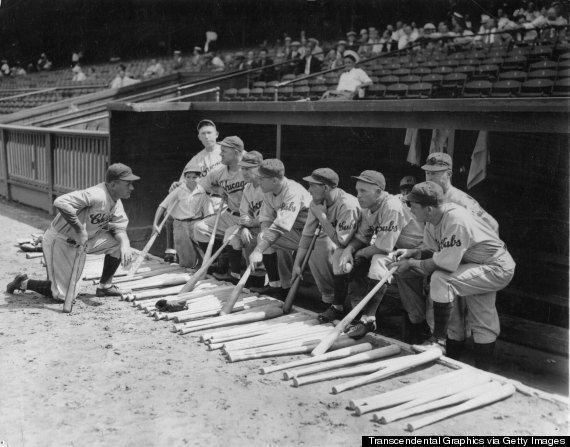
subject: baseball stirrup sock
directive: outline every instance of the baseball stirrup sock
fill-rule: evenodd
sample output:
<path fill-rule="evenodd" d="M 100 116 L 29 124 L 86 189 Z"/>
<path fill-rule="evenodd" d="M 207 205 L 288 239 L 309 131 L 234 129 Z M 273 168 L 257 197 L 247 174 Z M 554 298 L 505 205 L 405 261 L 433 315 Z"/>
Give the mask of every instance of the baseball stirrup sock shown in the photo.
<path fill-rule="evenodd" d="M 273 253 L 269 254 L 263 254 L 263 263 L 265 267 L 269 281 L 272 282 L 280 280 L 278 270 L 278 264 L 277 253 Z"/>
<path fill-rule="evenodd" d="M 333 304 L 339 306 L 343 306 L 347 297 L 348 293 L 349 282 L 348 279 L 348 275 L 334 275 L 333 279 L 334 289 L 334 299 Z"/>
<path fill-rule="evenodd" d="M 456 360 L 459 360 L 464 349 L 465 341 L 460 341 L 454 340 L 447 338 L 446 343 L 446 356 Z"/>
<path fill-rule="evenodd" d="M 374 295 L 365 306 L 362 312 L 363 316 L 367 316 L 374 317 L 388 287 L 388 284 L 384 284 Z M 368 293 L 370 292 L 379 281 L 377 280 L 370 280 L 369 284 Z"/>
<path fill-rule="evenodd" d="M 447 303 L 433 302 L 434 316 L 434 327 L 433 336 L 437 339 L 446 339 L 450 316 L 453 308 L 453 303 Z"/>
<path fill-rule="evenodd" d="M 120 258 L 116 258 L 109 255 L 105 255 L 103 268 L 100 280 L 100 285 L 106 285 L 110 283 L 121 262 Z"/>
<path fill-rule="evenodd" d="M 490 343 L 473 343 L 473 351 L 475 359 L 475 366 L 480 369 L 487 370 L 487 363 L 490 358 L 492 358 L 495 348 L 495 341 Z"/>
<path fill-rule="evenodd" d="M 49 298 L 53 298 L 51 287 L 51 281 L 47 280 L 35 280 L 29 279 L 27 283 L 27 290 L 31 290 Z"/>
<path fill-rule="evenodd" d="M 239 278 L 240 275 L 241 269 L 241 264 L 242 250 L 236 250 L 230 247 L 228 255 L 230 267 L 230 271 L 233 273 L 237 273 Z"/>

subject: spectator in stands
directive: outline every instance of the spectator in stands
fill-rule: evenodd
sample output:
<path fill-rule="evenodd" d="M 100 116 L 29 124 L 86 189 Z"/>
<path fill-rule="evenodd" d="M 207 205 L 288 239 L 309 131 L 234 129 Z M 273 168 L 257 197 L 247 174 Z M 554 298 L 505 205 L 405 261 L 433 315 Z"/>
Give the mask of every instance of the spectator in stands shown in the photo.
<path fill-rule="evenodd" d="M 354 51 L 358 51 L 359 45 L 357 39 L 357 33 L 354 31 L 350 31 L 346 33 L 347 38 L 347 42 L 346 49 Z"/>
<path fill-rule="evenodd" d="M 495 20 L 491 18 L 487 15 L 481 15 L 481 25 L 479 30 L 477 34 L 474 38 L 474 42 L 479 42 L 485 45 L 492 45 L 501 41 L 500 36 L 497 34 L 498 30 Z"/>
<path fill-rule="evenodd" d="M 205 70 L 208 71 L 216 72 L 225 70 L 225 62 L 221 59 L 216 51 L 211 51 L 213 52 L 206 53 L 204 57 L 205 63 Z"/>
<path fill-rule="evenodd" d="M 10 76 L 11 72 L 10 67 L 8 64 L 8 63 L 7 59 L 2 59 L 0 67 L 0 72 L 2 76 Z"/>
<path fill-rule="evenodd" d="M 518 18 L 518 16 L 523 15 L 525 18 L 526 22 L 530 23 L 543 15 L 540 12 L 536 7 L 535 2 L 529 1 L 526 8 L 522 7 L 518 9 L 513 12 L 513 16 Z"/>
<path fill-rule="evenodd" d="M 228 53 L 224 55 L 223 60 L 225 66 L 225 70 L 230 71 L 232 71 L 236 69 L 238 63 L 236 58 L 235 58 L 233 54 L 229 53 Z"/>
<path fill-rule="evenodd" d="M 515 17 L 516 21 L 515 29 L 518 31 L 514 35 L 515 41 L 521 43 L 526 43 L 527 44 L 534 41 L 538 36 L 538 32 L 534 29 L 532 24 L 527 20 L 527 16 L 523 14 L 519 14 L 519 15 Z"/>
<path fill-rule="evenodd" d="M 256 75 L 256 80 L 267 82 L 275 79 L 275 68 L 263 68 L 265 67 L 273 65 L 274 63 L 272 59 L 268 57 L 268 52 L 266 48 L 261 48 L 259 52 L 259 59 L 253 62 L 253 68 L 262 68 L 261 72 Z"/>
<path fill-rule="evenodd" d="M 405 48 L 409 48 L 412 47 L 413 42 L 417 39 L 418 35 L 418 33 L 414 34 L 413 29 L 410 25 L 405 25 L 403 29 L 403 34 L 401 38 L 399 39 L 398 44 L 398 49 L 401 50 Z"/>
<path fill-rule="evenodd" d="M 206 41 L 204 45 L 204 53 L 206 54 L 211 52 L 215 52 L 217 49 L 216 43 L 218 36 L 216 32 L 212 31 L 207 31 L 206 34 Z"/>
<path fill-rule="evenodd" d="M 380 39 L 381 51 L 382 52 L 391 52 L 397 50 L 398 42 L 393 40 L 392 38 L 393 32 L 388 29 L 386 29 L 383 34 L 382 38 Z"/>
<path fill-rule="evenodd" d="M 297 41 L 293 41 L 291 44 L 291 52 L 286 60 L 290 62 L 284 68 L 285 74 L 294 74 L 297 69 L 299 61 L 301 58 L 300 47 L 301 43 Z"/>
<path fill-rule="evenodd" d="M 11 76 L 23 76 L 27 74 L 26 70 L 23 68 L 20 61 L 17 61 L 15 66 L 12 67 L 11 72 Z"/>
<path fill-rule="evenodd" d="M 94 67 L 90 67 L 88 70 L 87 75 L 87 80 L 93 82 L 97 80 L 97 73 Z"/>
<path fill-rule="evenodd" d="M 560 38 L 566 36 L 566 30 L 561 28 L 568 25 L 568 21 L 561 15 L 560 3 L 556 2 L 553 4 L 558 4 L 558 8 L 551 7 L 546 11 L 546 15 L 533 20 L 532 25 L 537 28 L 547 28 L 542 30 L 540 35 L 541 39 L 554 42 Z"/>
<path fill-rule="evenodd" d="M 189 71 L 196 72 L 201 71 L 203 67 L 204 62 L 203 60 L 202 51 L 201 47 L 197 46 L 195 46 L 193 50 L 193 54 L 190 58 L 188 67 Z"/>
<path fill-rule="evenodd" d="M 377 29 L 373 27 L 372 26 L 369 30 L 370 37 L 368 42 L 370 45 L 368 48 L 368 53 L 375 54 L 380 54 L 382 51 L 382 45 L 383 47 L 379 33 Z"/>
<path fill-rule="evenodd" d="M 455 18 L 454 23 L 455 23 L 452 35 L 456 37 L 453 40 L 453 44 L 460 47 L 470 45 L 473 41 L 473 32 L 466 30 L 463 20 L 455 15 L 454 18 Z"/>
<path fill-rule="evenodd" d="M 305 54 L 305 48 L 307 43 L 306 34 L 304 30 L 302 30 L 300 34 L 300 40 L 299 38 L 300 45 L 299 49 L 300 55 L 300 57 L 303 57 Z"/>
<path fill-rule="evenodd" d="M 175 70 L 179 70 L 184 68 L 184 64 L 181 52 L 180 50 L 175 50 L 173 53 L 173 69 Z"/>
<path fill-rule="evenodd" d="M 401 21 L 399 19 L 396 23 L 396 25 L 395 29 L 391 29 L 392 33 L 392 37 L 391 35 L 392 40 L 399 41 L 402 36 L 403 36 L 404 32 L 403 28 L 405 24 Z M 392 28 L 391 26 L 390 24 L 390 28 Z"/>
<path fill-rule="evenodd" d="M 337 61 L 340 56 L 340 61 L 341 61 L 340 65 L 342 65 L 342 59 L 344 52 L 347 48 L 347 41 L 343 40 L 340 40 L 337 44 L 336 49 L 337 57 Z"/>
<path fill-rule="evenodd" d="M 307 42 L 307 47 L 311 45 L 312 51 L 310 52 L 322 62 L 324 59 L 324 55 L 322 47 L 320 45 L 319 41 L 315 38 L 309 38 Z M 306 53 L 305 51 L 305 55 L 306 57 Z"/>
<path fill-rule="evenodd" d="M 246 55 L 246 58 L 238 68 L 241 70 L 250 70 L 254 68 L 255 60 L 255 53 L 252 51 L 248 51 Z"/>
<path fill-rule="evenodd" d="M 369 38 L 368 29 L 364 28 L 360 30 L 360 36 L 358 40 L 359 47 L 358 52 L 366 52 L 367 45 Z"/>
<path fill-rule="evenodd" d="M 146 70 L 143 75 L 143 77 L 148 79 L 153 78 L 161 77 L 165 74 L 165 70 L 163 66 L 157 60 L 157 59 L 152 58 L 149 66 Z"/>
<path fill-rule="evenodd" d="M 36 67 L 37 71 L 48 71 L 52 69 L 52 63 L 47 57 L 46 53 L 41 53 L 41 55 L 37 62 Z"/>
<path fill-rule="evenodd" d="M 363 96 L 364 93 L 363 88 L 372 84 L 373 82 L 363 69 L 354 67 L 359 60 L 359 57 L 357 53 L 351 50 L 347 50 L 344 54 L 344 59 L 345 67 L 344 71 L 340 76 L 338 85 L 336 90 L 325 92 L 321 99 L 324 100 L 352 100 L 356 95 Z"/>
<path fill-rule="evenodd" d="M 296 74 L 300 74 L 309 75 L 321 71 L 321 61 L 317 57 L 313 55 L 313 50 L 314 46 L 309 42 L 306 48 L 306 52 L 304 57 L 300 59 L 296 72 Z"/>
<path fill-rule="evenodd" d="M 291 46 L 292 38 L 289 36 L 285 36 L 284 39 L 284 43 L 283 47 L 279 48 L 277 52 L 277 57 L 281 57 L 285 59 L 286 59 L 291 52 Z"/>
<path fill-rule="evenodd" d="M 119 88 L 134 84 L 140 82 L 140 81 L 127 76 L 126 70 L 126 66 L 124 64 L 120 64 L 118 68 L 118 72 L 116 76 L 112 81 L 109 88 Z"/>
<path fill-rule="evenodd" d="M 331 48 L 326 54 L 325 58 L 323 62 L 322 69 L 326 70 L 333 69 L 337 67 L 337 51 L 333 48 Z"/>
<path fill-rule="evenodd" d="M 80 64 L 82 59 L 83 59 L 83 52 L 81 51 L 75 51 L 72 53 L 71 62 L 71 66 L 74 67 L 79 64 Z"/>
<path fill-rule="evenodd" d="M 72 82 L 81 82 L 86 81 L 87 77 L 79 64 L 76 64 L 72 69 L 73 76 L 72 78 Z"/>
<path fill-rule="evenodd" d="M 464 18 L 465 20 L 465 26 L 467 30 L 472 31 L 473 31 L 473 24 L 469 15 L 470 14 L 465 14 Z"/>

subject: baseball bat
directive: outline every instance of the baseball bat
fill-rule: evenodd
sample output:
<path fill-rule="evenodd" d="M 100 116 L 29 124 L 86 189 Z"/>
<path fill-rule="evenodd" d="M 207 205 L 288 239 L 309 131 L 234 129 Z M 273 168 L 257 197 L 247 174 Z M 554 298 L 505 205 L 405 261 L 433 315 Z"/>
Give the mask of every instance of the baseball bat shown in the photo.
<path fill-rule="evenodd" d="M 81 261 L 82 256 L 86 253 L 87 249 L 86 243 L 83 245 L 79 246 L 76 252 L 74 260 L 69 284 L 65 296 L 63 308 L 63 312 L 70 313 L 72 309 L 75 298 L 76 285 L 81 272 L 79 272 L 80 267 L 82 262 Z"/>
<path fill-rule="evenodd" d="M 511 396 L 515 391 L 514 385 L 510 384 L 504 384 L 499 389 L 488 391 L 483 394 L 469 400 L 461 404 L 415 421 L 407 425 L 407 430 L 411 432 L 423 427 L 458 414 L 497 402 Z"/>
<path fill-rule="evenodd" d="M 316 356 L 272 366 L 261 368 L 260 373 L 263 374 L 267 374 L 278 371 L 305 365 L 344 358 L 371 350 L 373 346 L 369 343 L 363 343 L 354 346 Z"/>
<path fill-rule="evenodd" d="M 217 212 L 209 242 L 205 253 L 203 258 L 202 265 L 206 264 L 212 255 L 213 248 L 215 240 L 217 230 L 220 218 L 221 218 L 221 214 L 225 208 L 224 209 L 225 199 L 225 195 L 220 204 Z"/>
<path fill-rule="evenodd" d="M 242 291 L 250 275 L 252 270 L 250 264 L 248 266 L 237 285 L 236 285 L 229 298 L 220 311 L 220 315 L 226 315 L 231 313 L 234 307 L 236 302 Z"/>
<path fill-rule="evenodd" d="M 183 293 L 188 292 L 193 290 L 197 282 L 202 279 L 202 277 L 206 275 L 208 269 L 222 252 L 229 243 L 232 237 L 239 231 L 241 227 L 237 227 L 232 232 L 228 238 L 221 246 L 202 266 L 190 279 L 182 288 L 179 293 Z"/>
<path fill-rule="evenodd" d="M 177 196 L 170 207 L 166 210 L 165 214 L 156 231 L 153 232 L 149 240 L 140 253 L 128 272 L 127 273 L 127 277 L 133 276 L 143 262 L 163 227 L 172 212 L 174 208 L 179 202 L 179 198 Z"/>
<path fill-rule="evenodd" d="M 362 378 L 360 378 L 334 386 L 333 385 L 332 392 L 334 394 L 338 394 L 349 389 L 377 381 L 402 371 L 434 361 L 440 358 L 443 354 L 441 350 L 437 348 L 427 350 L 423 353 L 404 357 L 393 360 L 391 365 L 382 370 L 374 372 Z"/>
<path fill-rule="evenodd" d="M 371 351 L 358 354 L 345 358 L 327 362 L 320 364 L 292 371 L 285 371 L 283 375 L 283 379 L 287 380 L 320 372 L 337 368 L 371 361 L 390 356 L 399 354 L 401 351 L 400 347 L 394 345 L 391 345 L 376 349 Z"/>
<path fill-rule="evenodd" d="M 381 423 L 385 424 L 410 415 L 421 413 L 425 411 L 424 407 L 431 405 L 435 402 L 439 403 L 451 397 L 455 399 L 458 397 L 464 401 L 483 393 L 485 391 L 481 391 L 477 394 L 471 395 L 473 389 L 484 387 L 492 382 L 490 377 L 482 374 L 477 374 L 469 377 L 465 380 L 437 388 L 418 398 L 385 411 L 382 413 L 375 413 L 372 418 Z M 450 404 L 458 403 L 462 400 L 457 401 L 451 400 Z M 442 407 L 447 405 L 434 406 L 433 409 Z M 470 397 L 462 397 L 464 396 L 472 396 Z"/>
<path fill-rule="evenodd" d="M 292 306 L 302 279 L 301 275 L 298 275 L 291 286 L 284 303 L 283 310 L 284 313 L 287 314 L 291 311 Z M 301 271 L 302 273 L 305 269 L 315 245 L 317 239 L 321 231 L 321 226 L 322 225 L 318 224 L 309 246 L 307 250 L 306 254 L 301 266 Z"/>
<path fill-rule="evenodd" d="M 365 306 L 388 280 L 391 278 L 393 273 L 397 270 L 397 266 L 393 266 L 386 274 L 362 300 L 353 309 L 331 332 L 315 349 L 312 353 L 312 355 L 319 355 L 325 353 L 336 339 L 360 312 Z"/>

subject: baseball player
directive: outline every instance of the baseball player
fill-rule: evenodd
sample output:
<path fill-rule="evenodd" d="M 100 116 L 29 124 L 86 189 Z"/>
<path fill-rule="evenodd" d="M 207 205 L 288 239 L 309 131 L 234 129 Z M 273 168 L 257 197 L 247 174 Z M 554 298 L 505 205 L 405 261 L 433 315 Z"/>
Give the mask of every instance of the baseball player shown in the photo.
<path fill-rule="evenodd" d="M 232 226 L 239 225 L 240 207 L 245 181 L 239 164 L 244 154 L 244 144 L 240 137 L 234 136 L 228 136 L 220 143 L 222 150 L 222 165 L 211 170 L 206 176 L 199 180 L 198 185 L 199 189 L 208 193 L 217 193 L 223 196 L 228 206 L 221 213 L 217 229 L 216 236 L 222 239 L 227 229 Z M 194 238 L 205 251 L 210 239 L 216 218 L 215 214 L 199 222 L 194 227 Z M 217 275 L 218 279 L 225 280 L 240 279 L 241 250 L 230 248 L 228 253 L 231 273 L 227 275 Z"/>
<path fill-rule="evenodd" d="M 499 320 L 495 304 L 496 292 L 507 286 L 513 277 L 515 264 L 504 243 L 487 223 L 463 207 L 454 203 L 445 203 L 445 195 L 442 188 L 435 181 L 416 184 L 407 198 L 413 213 L 420 222 L 426 222 L 422 248 L 395 251 L 396 265 L 399 271 L 415 270 L 427 275 L 431 274 L 430 285 L 430 295 L 434 308 L 434 328 L 430 342 L 445 347 L 446 339 L 461 342 L 472 333 L 477 367 L 481 367 L 483 359 L 492 355 L 497 337 L 500 331 Z"/>
<path fill-rule="evenodd" d="M 440 185 L 443 190 L 445 203 L 455 203 L 462 206 L 468 210 L 474 215 L 482 219 L 490 225 L 493 230 L 498 234 L 499 228 L 498 222 L 482 208 L 476 200 L 464 192 L 451 185 L 452 169 L 453 165 L 451 155 L 441 152 L 436 152 L 431 154 L 427 157 L 426 164 L 421 167 L 426 172 L 426 181 L 431 181 Z"/>
<path fill-rule="evenodd" d="M 405 218 L 402 201 L 385 191 L 385 178 L 379 171 L 365 170 L 358 176 L 352 176 L 357 180 L 356 184 L 357 198 L 363 210 L 361 219 L 355 234 L 341 254 L 339 262 L 344 271 L 351 270 L 349 266 L 354 266 L 353 275 L 357 277 L 367 275 L 369 292 L 388 272 L 388 263 L 392 261 L 389 255 L 395 248 L 413 248 L 409 246 L 419 239 L 418 235 L 414 234 L 417 230 L 414 225 L 407 225 L 411 222 Z M 357 339 L 376 329 L 376 312 L 389 284 L 385 284 L 367 304 L 364 308 L 359 322 L 348 329 L 347 336 Z M 401 296 L 403 308 L 407 311 L 408 317 L 413 324 L 422 324 L 425 320 L 425 299 L 408 300 L 408 294 Z M 421 278 L 417 277 L 415 287 L 421 291 L 423 286 Z"/>
<path fill-rule="evenodd" d="M 172 208 L 171 213 L 173 220 L 173 226 L 174 246 L 178 255 L 179 264 L 183 267 L 194 268 L 199 260 L 200 256 L 193 239 L 193 229 L 196 222 L 201 219 L 214 214 L 214 208 L 211 200 L 204 192 L 197 189 L 197 181 L 201 174 L 201 168 L 197 165 L 190 164 L 185 167 L 184 172 L 185 182 L 175 189 L 161 202 L 156 211 L 154 219 L 154 230 L 158 232 L 158 227 L 160 220 L 167 209 Z"/>
<path fill-rule="evenodd" d="M 265 159 L 259 167 L 259 180 L 261 189 L 265 193 L 259 216 L 261 231 L 255 248 L 249 256 L 249 261 L 253 268 L 264 260 L 264 253 L 271 247 L 275 249 L 279 256 L 283 255 L 283 262 L 279 262 L 279 275 L 281 283 L 281 290 L 280 297 L 285 297 L 291 285 L 291 272 L 293 261 L 291 253 L 298 248 L 302 233 L 306 220 L 311 197 L 308 191 L 298 183 L 285 177 L 285 167 L 279 159 Z"/>
<path fill-rule="evenodd" d="M 183 170 L 180 179 L 172 184 L 169 190 L 170 193 L 176 188 L 185 182 L 184 174 L 188 166 L 197 167 L 200 169 L 200 177 L 205 177 L 211 169 L 221 164 L 221 148 L 217 141 L 219 134 L 214 122 L 206 119 L 199 122 L 197 126 L 198 138 L 205 148 L 192 157 Z M 166 240 L 167 246 L 164 259 L 167 262 L 176 262 L 177 254 L 176 250 L 173 245 L 173 222 L 171 218 L 165 223 Z M 221 205 L 221 199 L 217 198 L 212 198 L 215 208 Z"/>
<path fill-rule="evenodd" d="M 321 232 L 316 242 L 308 263 L 324 303 L 330 304 L 329 308 L 318 317 L 322 323 L 344 318 L 344 304 L 348 291 L 348 282 L 346 273 L 342 269 L 339 261 L 342 251 L 353 236 L 360 218 L 361 210 L 356 198 L 338 187 L 339 178 L 336 172 L 328 168 L 321 168 L 313 171 L 311 175 L 303 178 L 309 183 L 309 192 L 313 199 L 310 204 L 307 220 L 304 227 L 297 254 L 293 267 L 293 276 L 301 275 L 301 265 L 317 227 L 320 223 Z"/>
<path fill-rule="evenodd" d="M 85 262 L 85 254 L 105 254 L 100 282 L 96 290 L 96 297 L 122 296 L 123 292 L 112 283 L 113 276 L 120 264 L 127 266 L 132 261 L 132 252 L 126 231 L 128 220 L 122 205 L 121 199 L 128 199 L 134 189 L 132 182 L 139 179 L 128 166 L 117 162 L 107 169 L 105 182 L 86 189 L 72 192 L 59 197 L 53 202 L 58 213 L 43 237 L 43 250 L 46 263 L 48 280 L 39 280 L 29 279 L 25 273 L 20 273 L 7 286 L 7 293 L 30 290 L 51 298 L 63 301 L 70 287 L 75 288 L 76 284 L 71 284 L 73 266 L 80 246 L 86 246 L 86 251 L 81 251 L 82 255 L 77 260 L 81 272 Z"/>
<path fill-rule="evenodd" d="M 400 198 L 410 193 L 411 190 L 416 183 L 416 180 L 414 176 L 406 176 L 401 179 L 400 184 L 400 194 L 396 195 L 399 199 Z"/>

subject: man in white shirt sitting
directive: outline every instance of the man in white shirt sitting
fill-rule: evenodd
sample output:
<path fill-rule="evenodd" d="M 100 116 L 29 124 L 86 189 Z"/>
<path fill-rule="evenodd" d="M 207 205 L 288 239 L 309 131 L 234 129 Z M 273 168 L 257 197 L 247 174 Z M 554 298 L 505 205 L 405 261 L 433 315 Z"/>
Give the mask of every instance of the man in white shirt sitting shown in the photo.
<path fill-rule="evenodd" d="M 328 91 L 323 94 L 321 100 L 327 100 L 331 101 L 340 100 L 353 100 L 356 94 L 365 87 L 373 84 L 373 82 L 363 69 L 354 67 L 359 60 L 357 53 L 351 50 L 345 50 L 344 55 L 345 71 L 341 74 L 336 90 Z"/>

